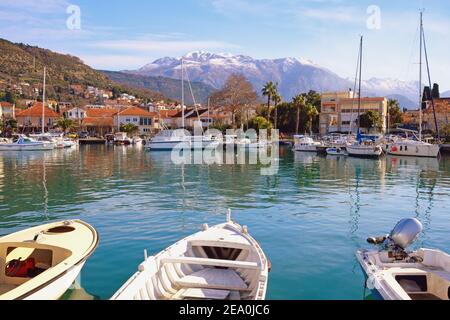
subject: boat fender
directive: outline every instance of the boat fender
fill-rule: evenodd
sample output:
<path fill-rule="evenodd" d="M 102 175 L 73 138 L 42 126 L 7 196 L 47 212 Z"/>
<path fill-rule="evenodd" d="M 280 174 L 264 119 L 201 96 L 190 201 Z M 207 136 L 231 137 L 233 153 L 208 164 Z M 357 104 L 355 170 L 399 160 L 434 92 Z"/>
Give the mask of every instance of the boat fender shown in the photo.
<path fill-rule="evenodd" d="M 245 234 L 248 234 L 248 226 L 244 225 L 242 228 L 242 232 Z"/>
<path fill-rule="evenodd" d="M 202 225 L 202 229 L 203 231 L 207 231 L 209 228 L 208 223 L 207 225 L 206 223 Z"/>

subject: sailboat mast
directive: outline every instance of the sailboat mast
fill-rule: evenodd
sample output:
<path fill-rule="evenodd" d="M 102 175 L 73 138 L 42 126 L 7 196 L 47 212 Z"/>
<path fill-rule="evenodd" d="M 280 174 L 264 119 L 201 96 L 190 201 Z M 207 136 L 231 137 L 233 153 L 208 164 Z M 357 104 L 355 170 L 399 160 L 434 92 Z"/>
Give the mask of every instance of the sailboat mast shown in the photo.
<path fill-rule="evenodd" d="M 363 46 L 363 36 L 361 36 L 360 45 L 360 55 L 359 60 L 360 58 L 359 65 L 359 80 L 358 99 L 358 133 L 360 130 L 360 121 L 361 103 L 361 95 L 362 77 L 362 64 Z"/>
<path fill-rule="evenodd" d="M 419 66 L 419 140 L 422 141 L 422 102 L 423 98 L 422 83 L 422 54 L 423 42 L 422 44 L 423 39 L 422 34 L 423 36 L 423 11 L 421 11 L 420 14 L 420 41 Z"/>
<path fill-rule="evenodd" d="M 181 62 L 181 79 L 182 85 L 181 83 L 182 89 L 182 100 L 181 104 L 182 112 L 182 127 L 184 130 L 185 126 L 185 112 L 184 107 L 185 103 L 184 94 L 184 61 L 182 57 Z"/>
<path fill-rule="evenodd" d="M 44 67 L 44 71 L 43 88 L 43 93 L 42 110 L 42 134 L 46 133 L 45 132 L 45 104 L 46 86 L 46 67 Z"/>

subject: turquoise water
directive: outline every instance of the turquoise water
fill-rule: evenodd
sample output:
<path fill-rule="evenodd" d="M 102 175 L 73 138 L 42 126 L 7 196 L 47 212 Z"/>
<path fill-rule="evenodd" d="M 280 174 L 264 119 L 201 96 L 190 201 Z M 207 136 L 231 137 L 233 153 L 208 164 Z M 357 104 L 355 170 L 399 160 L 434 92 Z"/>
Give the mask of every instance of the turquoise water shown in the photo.
<path fill-rule="evenodd" d="M 275 176 L 261 176 L 258 165 L 173 165 L 170 160 L 170 152 L 148 153 L 139 148 L 125 147 L 88 146 L 70 150 L 59 150 L 43 153 L 0 153 L 0 235 L 50 221 L 76 218 L 86 220 L 98 229 L 100 236 L 100 245 L 83 270 L 80 283 L 91 294 L 106 300 L 132 275 L 143 258 L 145 248 L 151 253 L 156 253 L 183 237 L 198 231 L 203 223 L 214 224 L 224 222 L 227 208 L 233 208 L 233 218 L 242 224 L 248 225 L 250 232 L 261 244 L 272 263 L 267 299 L 363 299 L 364 277 L 354 257 L 355 249 L 368 246 L 365 242 L 366 236 L 386 234 L 401 217 L 418 217 L 424 224 L 424 232 L 416 245 L 437 248 L 450 252 L 449 230 L 450 182 L 450 158 L 426 159 L 387 157 L 379 161 L 348 158 L 330 158 L 309 154 L 294 153 L 288 149 L 281 149 L 279 174 Z"/>

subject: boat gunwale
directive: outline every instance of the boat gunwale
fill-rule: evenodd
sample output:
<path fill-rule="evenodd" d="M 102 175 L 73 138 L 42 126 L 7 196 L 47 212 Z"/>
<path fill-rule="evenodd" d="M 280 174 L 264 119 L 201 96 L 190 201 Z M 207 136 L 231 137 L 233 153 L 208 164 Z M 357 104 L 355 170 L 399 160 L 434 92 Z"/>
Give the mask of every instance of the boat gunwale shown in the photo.
<path fill-rule="evenodd" d="M 92 233 L 95 239 L 88 248 L 88 253 L 84 255 L 81 259 L 67 268 L 65 268 L 59 273 L 53 277 L 49 280 L 35 287 L 24 294 L 13 298 L 12 300 L 22 300 L 30 296 L 56 281 L 61 278 L 73 269 L 86 262 L 88 258 L 90 258 L 97 248 L 99 244 L 100 238 L 98 233 L 96 229 L 89 224 L 81 220 L 70 220 L 73 222 L 79 223 L 87 227 Z M 55 266 L 49 269 L 49 270 L 63 263 L 68 259 L 71 259 L 69 257 L 63 260 Z M 59 224 L 65 221 L 61 221 L 53 223 L 51 224 Z M 17 286 L 19 287 L 12 289 L 14 290 L 20 287 L 21 285 Z M 8 292 L 3 295 L 9 294 Z M 61 246 L 57 248 L 62 248 Z M 0 297 L 1 300 L 1 294 Z"/>

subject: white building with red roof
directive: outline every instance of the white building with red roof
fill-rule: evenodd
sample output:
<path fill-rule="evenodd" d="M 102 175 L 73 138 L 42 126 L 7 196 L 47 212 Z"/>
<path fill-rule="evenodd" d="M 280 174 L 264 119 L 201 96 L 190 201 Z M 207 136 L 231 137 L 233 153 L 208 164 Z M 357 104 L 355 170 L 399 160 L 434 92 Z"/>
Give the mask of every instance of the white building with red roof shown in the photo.
<path fill-rule="evenodd" d="M 137 107 L 130 107 L 126 109 L 118 112 L 114 116 L 114 123 L 116 127 L 116 130 L 120 130 L 121 125 L 129 124 L 133 124 L 139 128 L 139 133 L 145 135 L 150 134 L 155 123 L 155 119 L 156 117 L 154 113 L 151 113 L 141 108 Z"/>

